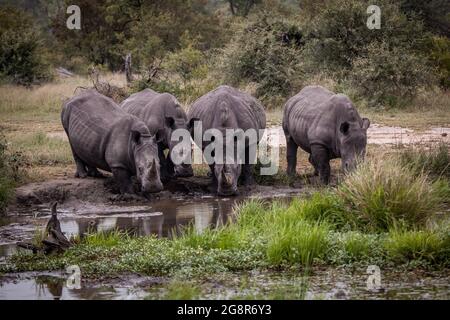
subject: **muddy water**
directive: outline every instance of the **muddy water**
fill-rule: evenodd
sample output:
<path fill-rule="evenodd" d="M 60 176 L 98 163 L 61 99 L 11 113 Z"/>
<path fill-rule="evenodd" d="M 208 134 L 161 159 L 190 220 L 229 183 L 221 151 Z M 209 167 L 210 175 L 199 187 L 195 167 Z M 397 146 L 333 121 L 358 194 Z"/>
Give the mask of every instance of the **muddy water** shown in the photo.
<path fill-rule="evenodd" d="M 352 299 L 440 299 L 445 300 L 450 298 L 450 285 L 448 272 L 442 272 L 437 274 L 391 271 L 382 270 L 381 281 L 381 288 L 377 290 L 370 290 L 367 286 L 367 275 L 364 268 L 351 271 L 330 269 L 331 270 L 317 270 L 306 276 L 300 272 L 262 272 L 258 271 L 220 274 L 210 279 L 204 279 L 197 283 L 191 281 L 191 285 L 199 288 L 198 295 L 191 298 L 208 299 L 281 299 L 333 300 Z M 74 289 L 67 285 L 67 276 L 62 273 L 55 272 L 51 273 L 29 273 L 6 276 L 0 279 L 0 300 L 11 299 L 27 299 L 38 300 L 61 299 L 65 300 L 76 299 L 141 299 L 145 298 L 156 299 L 162 299 L 167 298 L 167 291 L 172 279 L 149 277 L 130 276 L 106 282 L 90 281 L 82 281 L 80 289 Z"/>
<path fill-rule="evenodd" d="M 207 228 L 217 228 L 232 219 L 233 207 L 244 200 L 244 198 L 228 198 L 205 197 L 197 199 L 166 199 L 157 201 L 147 206 L 113 206 L 85 204 L 74 209 L 62 207 L 58 209 L 58 215 L 63 233 L 68 237 L 79 236 L 94 232 L 107 232 L 115 230 L 123 231 L 133 236 L 143 236 L 152 235 L 171 238 L 175 234 L 180 234 L 184 228 L 192 224 L 196 231 L 200 233 Z M 6 256 L 10 256 L 18 250 L 15 244 L 18 241 L 26 241 L 32 239 L 37 230 L 43 230 L 49 218 L 50 213 L 47 207 L 43 208 L 38 207 L 33 209 L 22 209 L 22 212 L 10 212 L 7 217 L 0 219 L 0 263 Z M 288 201 L 289 197 L 280 196 L 276 198 Z M 271 201 L 275 198 L 268 198 L 267 201 Z"/>
<path fill-rule="evenodd" d="M 67 284 L 67 278 L 63 275 L 59 273 L 40 273 L 38 274 L 26 274 L 8 279 L 4 279 L 0 284 L 0 300 L 90 300 L 141 299 L 145 297 L 145 293 L 142 289 L 135 287 L 132 280 L 129 285 L 121 284 L 92 284 L 84 283 L 79 290 Z"/>

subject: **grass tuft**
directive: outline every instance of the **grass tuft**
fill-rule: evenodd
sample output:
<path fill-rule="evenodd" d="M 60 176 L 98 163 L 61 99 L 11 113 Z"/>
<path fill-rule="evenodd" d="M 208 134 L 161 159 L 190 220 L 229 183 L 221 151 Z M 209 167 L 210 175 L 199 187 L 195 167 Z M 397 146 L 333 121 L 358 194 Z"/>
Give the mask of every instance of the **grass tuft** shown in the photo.
<path fill-rule="evenodd" d="M 392 228 L 401 226 L 409 228 L 422 227 L 430 217 L 441 209 L 443 198 L 442 188 L 430 182 L 426 174 L 415 175 L 410 169 L 400 164 L 393 159 L 385 160 L 375 159 L 361 164 L 356 171 L 348 175 L 335 192 L 343 200 L 345 205 L 357 218 L 360 222 L 360 226 L 364 229 L 374 231 L 387 231 Z"/>

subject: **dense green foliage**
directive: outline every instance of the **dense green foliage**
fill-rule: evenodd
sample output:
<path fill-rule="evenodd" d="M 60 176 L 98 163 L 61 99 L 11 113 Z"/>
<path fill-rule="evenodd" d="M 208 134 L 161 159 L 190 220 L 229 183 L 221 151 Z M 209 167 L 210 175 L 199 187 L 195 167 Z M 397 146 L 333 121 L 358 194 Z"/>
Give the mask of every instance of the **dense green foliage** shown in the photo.
<path fill-rule="evenodd" d="M 10 7 L 0 8 L 0 78 L 12 83 L 17 84 L 28 85 L 52 78 L 46 60 L 46 53 L 41 38 L 40 32 L 33 22 L 32 16 L 14 8 Z"/>
<path fill-rule="evenodd" d="M 47 55 L 41 52 L 41 43 L 51 49 L 50 60 L 54 66 L 61 66 L 78 73 L 86 73 L 90 64 L 114 71 L 123 70 L 125 56 L 131 52 L 133 72 L 137 75 L 131 91 L 148 87 L 177 94 L 183 102 L 190 102 L 218 83 L 226 83 L 238 86 L 253 93 L 269 107 L 278 107 L 285 99 L 318 79 L 331 79 L 335 90 L 342 91 L 370 106 L 407 106 L 421 89 L 438 84 L 447 89 L 450 69 L 448 54 L 450 22 L 447 14 L 449 1 L 383 0 L 376 3 L 381 9 L 381 28 L 372 30 L 366 27 L 368 5 L 373 3 L 363 0 L 298 1 L 288 0 L 195 0 L 191 1 L 173 0 L 144 1 L 124 0 L 117 1 L 101 0 L 55 0 L 51 1 L 23 0 L 18 2 L 5 0 L 7 4 L 22 8 L 34 16 L 35 24 L 14 23 L 10 21 L 22 21 L 27 15 L 18 11 L 3 13 L 8 19 L 2 19 L 1 27 L 21 24 L 12 34 L 6 33 L 11 41 L 2 41 L 2 51 L 21 50 L 19 45 L 13 45 L 11 39 L 19 34 L 28 57 L 27 65 L 3 63 L 3 74 L 7 74 L 10 81 L 29 83 L 44 78 L 42 72 Z M 69 30 L 66 26 L 68 4 L 81 7 L 81 30 Z M 22 75 L 20 82 L 13 76 L 17 74 Z"/>

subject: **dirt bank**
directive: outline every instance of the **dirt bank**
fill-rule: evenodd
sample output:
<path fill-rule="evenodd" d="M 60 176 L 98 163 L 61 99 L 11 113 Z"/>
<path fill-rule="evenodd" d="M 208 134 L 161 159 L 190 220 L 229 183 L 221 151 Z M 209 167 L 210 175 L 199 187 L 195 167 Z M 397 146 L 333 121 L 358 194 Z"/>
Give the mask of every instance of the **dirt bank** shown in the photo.
<path fill-rule="evenodd" d="M 196 177 L 175 179 L 164 186 L 165 190 L 159 193 L 153 194 L 147 197 L 137 196 L 125 196 L 118 194 L 118 190 L 115 186 L 111 177 L 104 179 L 96 179 L 92 178 L 80 179 L 75 178 L 57 179 L 27 184 L 16 189 L 16 200 L 12 207 L 31 206 L 47 204 L 53 201 L 57 201 L 62 204 L 66 203 L 87 202 L 92 203 L 96 205 L 113 203 L 118 204 L 122 203 L 147 204 L 153 200 L 157 200 L 179 198 L 190 198 L 215 197 L 214 190 L 211 189 L 211 179 L 207 177 Z M 257 185 L 249 187 L 239 187 L 241 197 L 275 197 L 281 195 L 292 195 L 307 191 L 301 188 L 291 188 L 287 186 L 268 186 Z"/>

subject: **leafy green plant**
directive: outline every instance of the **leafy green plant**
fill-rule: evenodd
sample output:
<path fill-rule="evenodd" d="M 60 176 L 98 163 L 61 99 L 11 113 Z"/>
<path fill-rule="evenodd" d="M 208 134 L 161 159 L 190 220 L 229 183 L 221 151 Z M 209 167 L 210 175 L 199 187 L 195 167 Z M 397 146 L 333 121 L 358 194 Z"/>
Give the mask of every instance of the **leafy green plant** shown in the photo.
<path fill-rule="evenodd" d="M 49 66 L 45 59 L 45 50 L 40 40 L 41 38 L 31 16 L 18 9 L 10 7 L 2 7 L 0 10 L 0 77 L 12 83 L 23 85 L 29 85 L 51 79 L 52 75 L 49 71 Z"/>

